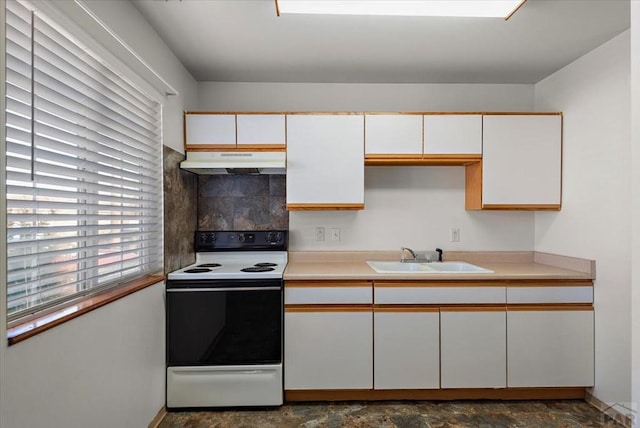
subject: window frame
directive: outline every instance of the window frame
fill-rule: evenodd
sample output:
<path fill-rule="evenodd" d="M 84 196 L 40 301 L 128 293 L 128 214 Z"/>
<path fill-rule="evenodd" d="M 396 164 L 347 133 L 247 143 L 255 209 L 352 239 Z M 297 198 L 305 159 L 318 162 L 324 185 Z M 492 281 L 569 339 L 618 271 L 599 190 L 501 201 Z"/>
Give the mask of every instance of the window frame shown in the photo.
<path fill-rule="evenodd" d="M 116 60 L 109 65 L 122 78 L 151 100 L 158 104 L 157 118 L 158 120 L 157 139 L 154 143 L 156 152 L 159 171 L 159 193 L 155 195 L 157 207 L 156 215 L 160 222 L 154 230 L 158 235 L 159 248 L 155 263 L 157 269 L 131 279 L 126 279 L 110 284 L 92 288 L 83 294 L 73 294 L 74 297 L 54 306 L 42 307 L 38 310 L 30 310 L 18 317 L 6 320 L 8 343 L 13 344 L 116 300 L 164 280 L 163 267 L 163 205 L 162 182 L 162 98 L 159 93 L 148 92 L 148 88 L 136 87 L 136 82 L 144 79 L 134 74 Z M 0 269 L 0 273 L 6 280 L 9 274 L 8 269 L 9 258 L 6 252 L 6 241 L 10 230 L 7 223 L 8 207 L 6 201 L 8 180 L 6 171 L 8 147 L 5 145 L 1 155 L 3 162 L 2 178 L 5 185 L 3 203 L 1 207 L 5 217 L 0 225 L 4 226 L 5 234 L 0 241 L 3 247 L 1 256 L 4 266 Z M 91 51 L 91 56 L 100 57 L 102 52 L 96 52 L 83 43 L 77 42 L 87 36 L 79 29 L 74 27 L 72 32 L 66 27 L 61 33 L 85 51 Z M 2 69 L 2 83 L 5 89 L 4 106 L 2 113 L 5 125 L 2 130 L 2 138 L 3 144 L 7 143 L 7 73 L 8 63 Z M 34 10 L 47 24 L 61 27 L 47 13 L 25 1 L 7 0 L 14 1 Z M 2 292 L 0 302 L 6 313 L 8 306 L 8 284 Z M 2 12 L 2 23 L 6 25 L 8 15 L 4 6 Z M 4 45 L 0 52 L 3 56 L 7 55 L 7 50 Z M 100 60 L 108 64 L 110 58 Z M 99 240 L 99 234 L 90 239 Z M 94 250 L 99 252 L 99 246 Z M 5 41 L 9 38 L 5 35 Z"/>

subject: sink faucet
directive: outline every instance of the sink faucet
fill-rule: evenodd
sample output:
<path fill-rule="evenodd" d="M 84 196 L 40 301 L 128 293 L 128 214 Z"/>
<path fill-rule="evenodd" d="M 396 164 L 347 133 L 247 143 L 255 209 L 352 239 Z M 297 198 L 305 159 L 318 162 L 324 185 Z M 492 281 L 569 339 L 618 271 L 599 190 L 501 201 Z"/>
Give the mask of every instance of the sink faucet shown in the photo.
<path fill-rule="evenodd" d="M 401 247 L 401 262 L 403 262 L 403 263 L 409 260 L 409 261 L 413 261 L 417 260 L 417 256 L 415 252 L 410 248 L 405 247 Z M 404 254 L 406 253 L 404 252 L 408 252 L 411 254 L 411 258 L 409 259 L 405 258 Z"/>

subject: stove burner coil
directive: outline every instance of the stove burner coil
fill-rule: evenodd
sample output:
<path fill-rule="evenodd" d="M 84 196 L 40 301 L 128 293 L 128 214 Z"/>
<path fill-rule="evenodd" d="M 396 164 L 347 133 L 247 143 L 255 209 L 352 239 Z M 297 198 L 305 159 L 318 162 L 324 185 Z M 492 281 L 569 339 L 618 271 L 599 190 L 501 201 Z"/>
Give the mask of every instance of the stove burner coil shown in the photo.
<path fill-rule="evenodd" d="M 242 272 L 265 272 L 274 271 L 275 269 L 271 267 L 257 266 L 251 266 L 253 267 L 249 267 L 241 269 Z"/>
<path fill-rule="evenodd" d="M 188 269 L 183 272 L 187 273 L 203 273 L 210 272 L 213 270 L 206 268 L 191 268 L 193 269 Z"/>
<path fill-rule="evenodd" d="M 258 267 L 274 267 L 278 265 L 275 263 L 265 262 L 261 262 L 263 263 L 257 263 L 253 266 Z"/>
<path fill-rule="evenodd" d="M 222 267 L 222 265 L 218 263 L 203 263 L 205 264 L 201 264 L 197 265 L 197 267 L 206 268 L 213 268 Z"/>

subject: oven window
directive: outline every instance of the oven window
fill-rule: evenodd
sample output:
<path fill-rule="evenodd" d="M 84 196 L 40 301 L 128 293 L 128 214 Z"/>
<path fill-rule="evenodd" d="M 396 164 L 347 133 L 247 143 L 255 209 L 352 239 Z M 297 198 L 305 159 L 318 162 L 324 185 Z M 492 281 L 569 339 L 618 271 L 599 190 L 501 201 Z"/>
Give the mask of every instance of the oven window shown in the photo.
<path fill-rule="evenodd" d="M 167 334 L 168 364 L 173 366 L 184 365 L 247 365 L 280 363 L 282 359 L 282 290 L 260 290 L 244 291 L 234 283 L 238 290 L 230 291 L 208 291 L 198 290 L 175 292 L 167 291 Z"/>

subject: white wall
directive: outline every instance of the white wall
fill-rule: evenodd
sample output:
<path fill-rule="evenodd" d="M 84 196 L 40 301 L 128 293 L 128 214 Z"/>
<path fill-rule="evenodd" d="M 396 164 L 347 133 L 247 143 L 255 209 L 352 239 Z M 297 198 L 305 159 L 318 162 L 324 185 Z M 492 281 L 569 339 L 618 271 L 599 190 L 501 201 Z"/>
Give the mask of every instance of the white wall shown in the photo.
<path fill-rule="evenodd" d="M 564 112 L 563 131 L 563 204 L 561 212 L 540 212 L 535 215 L 535 250 L 597 260 L 597 279 L 595 284 L 596 384 L 593 393 L 598 399 L 610 403 L 630 403 L 631 386 L 629 373 L 631 369 L 630 354 L 631 243 L 630 232 L 631 228 L 630 89 L 630 35 L 628 30 L 535 85 L 535 103 L 538 110 L 558 110 Z"/>
<path fill-rule="evenodd" d="M 164 406 L 165 397 L 164 302 L 164 285 L 162 283 L 140 291 L 6 349 L 2 353 L 2 412 L 0 424 L 3 428 L 81 428 L 146 427 L 160 409 Z"/>
<path fill-rule="evenodd" d="M 464 167 L 365 167 L 365 210 L 357 212 L 290 212 L 291 250 L 397 250 L 403 245 L 419 250 L 433 249 L 438 246 L 445 250 L 533 250 L 533 212 L 473 212 L 464 210 Z M 484 111 L 533 111 L 533 85 L 441 84 L 353 84 L 233 83 L 199 82 L 199 109 L 215 111 Z M 458 243 L 449 243 L 449 230 L 452 226 L 460 228 L 462 240 Z M 323 242 L 315 242 L 315 227 L 326 227 L 327 239 Z M 337 242 L 330 240 L 330 228 L 341 228 L 341 241 Z"/>
<path fill-rule="evenodd" d="M 161 282 L 10 347 L 3 340 L 0 344 L 0 428 L 80 428 L 145 427 L 165 404 L 165 381 L 164 286 Z M 165 143 L 179 151 L 182 147 L 182 109 L 194 109 L 197 94 L 196 83 L 128 1 L 89 1 L 95 13 L 167 81 L 180 95 L 165 98 Z M 63 18 L 67 17 L 98 39 L 107 39 L 105 31 L 94 25 L 73 1 L 49 2 L 59 7 Z M 0 235 L 0 278 L 6 278 L 6 233 Z M 133 57 L 115 49 L 112 53 L 135 68 L 140 68 L 140 64 L 130 63 Z M 0 127 L 0 157 L 4 156 L 5 126 Z M 3 314 L 0 318 L 0 337 L 6 337 L 6 319 Z M 6 307 L 6 289 L 0 286 L 0 307 Z M 1 9 L 0 31 L 4 40 L 4 3 Z M 0 212 L 6 212 L 5 198 L 3 193 L 0 197 Z M 0 230 L 6 230 L 5 216 L 0 216 Z M 0 81 L 4 82 L 4 66 L 1 66 Z M 4 168 L 0 168 L 0 181 L 4 182 Z M 1 44 L 0 56 L 4 61 L 4 43 Z M 0 117 L 4 124 L 4 108 L 1 108 Z"/>
<path fill-rule="evenodd" d="M 640 427 L 640 372 L 640 245 L 640 2 L 634 1 L 631 4 L 631 89 L 632 135 L 632 229 L 632 305 L 632 401 L 636 412 L 633 421 L 635 428 Z"/>
<path fill-rule="evenodd" d="M 339 84 L 317 83 L 243 83 L 221 82 L 198 82 L 199 110 L 224 111 L 502 111 L 529 111 L 533 109 L 533 85 L 501 84 Z"/>

